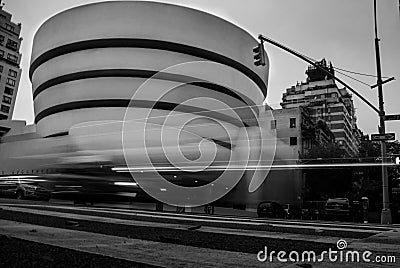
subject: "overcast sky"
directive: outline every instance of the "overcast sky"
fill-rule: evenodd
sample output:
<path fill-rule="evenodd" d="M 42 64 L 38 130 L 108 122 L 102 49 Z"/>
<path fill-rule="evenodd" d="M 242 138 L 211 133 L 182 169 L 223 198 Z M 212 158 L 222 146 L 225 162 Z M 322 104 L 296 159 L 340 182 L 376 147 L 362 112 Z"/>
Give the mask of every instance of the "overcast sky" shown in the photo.
<path fill-rule="evenodd" d="M 362 73 L 376 74 L 374 47 L 373 14 L 373 0 L 217 0 L 167 0 L 162 2 L 173 3 L 193 7 L 217 15 L 239 25 L 255 36 L 261 33 L 286 45 L 314 59 L 326 58 L 336 67 Z M 40 25 L 48 18 L 66 9 L 89 3 L 102 1 L 90 0 L 3 0 L 6 11 L 12 13 L 14 22 L 21 22 L 23 40 L 21 50 L 23 55 L 21 63 L 22 75 L 13 119 L 22 119 L 32 123 L 34 119 L 33 113 L 32 92 L 28 74 L 33 37 Z M 378 0 L 378 17 L 382 70 L 384 76 L 395 76 L 397 80 L 384 85 L 385 110 L 387 114 L 400 114 L 400 27 L 399 0 Z M 287 88 L 306 78 L 305 71 L 308 64 L 266 43 L 265 47 L 270 59 L 270 77 L 268 83 L 268 104 L 274 108 L 280 108 L 281 95 Z M 378 117 L 376 113 L 354 96 L 359 128 L 366 134 L 377 133 Z M 377 92 L 362 84 L 345 77 L 339 76 L 374 104 L 377 104 Z M 400 139 L 400 121 L 391 121 L 386 124 L 388 132 L 396 132 L 396 138 Z M 376 84 L 376 78 L 352 75 L 370 85 Z"/>

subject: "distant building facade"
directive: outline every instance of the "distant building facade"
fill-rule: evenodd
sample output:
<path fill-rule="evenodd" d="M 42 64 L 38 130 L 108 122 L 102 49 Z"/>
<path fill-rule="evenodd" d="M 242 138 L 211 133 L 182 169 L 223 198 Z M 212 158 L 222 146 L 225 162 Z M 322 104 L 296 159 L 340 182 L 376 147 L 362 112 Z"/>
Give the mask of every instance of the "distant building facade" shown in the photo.
<path fill-rule="evenodd" d="M 324 121 L 320 120 L 316 122 L 313 119 L 310 113 L 310 109 L 306 107 L 300 106 L 292 108 L 271 110 L 273 117 L 270 121 L 270 129 L 275 129 L 277 139 L 281 140 L 290 147 L 293 151 L 291 154 L 292 159 L 298 160 L 300 156 L 305 154 L 314 146 L 328 143 L 336 141 L 333 133 L 329 128 Z"/>
<path fill-rule="evenodd" d="M 266 178 L 265 185 L 256 198 L 260 201 L 271 200 L 283 204 L 294 204 L 301 206 L 304 200 L 305 178 L 303 169 L 297 167 L 302 161 L 302 156 L 308 153 L 313 146 L 334 142 L 335 138 L 327 125 L 321 120 L 315 123 L 310 114 L 310 110 L 306 107 L 297 107 L 285 109 L 273 109 L 267 106 L 265 112 L 260 115 L 260 123 L 265 133 L 272 133 L 276 140 L 276 148 L 275 155 L 271 170 Z M 263 138 L 269 145 L 269 139 L 267 135 Z M 244 190 L 240 188 L 239 192 Z M 248 204 L 252 202 L 245 202 Z M 234 192 L 227 195 L 233 194 Z"/>
<path fill-rule="evenodd" d="M 284 110 L 297 107 L 308 107 L 311 117 L 315 123 L 322 119 L 333 133 L 338 144 L 347 152 L 349 156 L 353 156 L 357 155 L 362 133 L 358 128 L 356 122 L 355 110 L 351 94 L 344 88 L 338 88 L 333 77 L 330 77 L 320 70 L 313 66 L 309 66 L 306 72 L 307 76 L 306 82 L 297 83 L 296 85 L 289 88 L 283 94 L 281 106 Z M 323 68 L 334 74 L 334 70 L 331 63 L 328 65 L 325 59 L 317 63 Z"/>
<path fill-rule="evenodd" d="M 20 63 L 21 55 L 19 52 L 22 39 L 20 36 L 21 28 L 21 24 L 17 24 L 11 21 L 12 15 L 2 9 L 0 5 L 0 80 L 0 120 L 11 119 L 13 112 L 20 79 L 21 73 Z"/>

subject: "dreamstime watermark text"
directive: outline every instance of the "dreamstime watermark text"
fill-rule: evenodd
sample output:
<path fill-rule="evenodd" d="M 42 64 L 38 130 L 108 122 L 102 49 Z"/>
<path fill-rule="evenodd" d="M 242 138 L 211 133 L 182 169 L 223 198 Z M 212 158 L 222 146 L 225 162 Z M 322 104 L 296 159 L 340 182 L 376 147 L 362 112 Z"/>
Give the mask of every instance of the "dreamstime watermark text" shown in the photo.
<path fill-rule="evenodd" d="M 271 262 L 277 261 L 282 263 L 293 262 L 310 262 L 314 263 L 319 262 L 354 262 L 361 263 L 359 262 L 372 263 L 396 263 L 396 257 L 392 255 L 374 255 L 373 252 L 367 250 L 363 251 L 353 250 L 347 250 L 347 243 L 345 239 L 341 239 L 337 241 L 336 248 L 330 248 L 327 250 L 323 251 L 319 254 L 312 250 L 299 252 L 294 250 L 289 252 L 285 251 L 275 251 L 273 250 L 269 251 L 267 246 L 264 247 L 264 250 L 259 251 L 257 255 L 258 261 L 263 262 Z"/>

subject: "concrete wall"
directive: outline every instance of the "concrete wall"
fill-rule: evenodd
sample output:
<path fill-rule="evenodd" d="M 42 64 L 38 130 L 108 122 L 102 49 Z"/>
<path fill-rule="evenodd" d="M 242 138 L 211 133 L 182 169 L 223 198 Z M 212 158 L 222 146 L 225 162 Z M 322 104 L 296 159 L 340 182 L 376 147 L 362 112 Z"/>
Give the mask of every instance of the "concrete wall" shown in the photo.
<path fill-rule="evenodd" d="M 269 154 L 274 151 L 274 157 L 266 157 L 263 161 L 264 165 L 271 166 L 264 182 L 256 191 L 252 192 L 248 191 L 250 181 L 249 172 L 246 172 L 239 184 L 220 201 L 229 206 L 233 204 L 254 212 L 261 201 L 274 201 L 283 204 L 295 204 L 300 205 L 302 201 L 303 180 L 301 170 L 296 167 L 299 159 L 299 153 L 302 149 L 301 130 L 301 108 L 294 108 L 292 109 L 267 110 L 261 114 L 259 121 L 263 130 L 264 138 L 263 150 Z M 289 128 L 289 118 L 296 118 L 296 128 Z M 298 142 L 296 146 L 290 145 L 289 137 L 298 137 Z M 271 130 L 271 120 L 276 120 L 276 128 Z M 270 163 L 268 159 L 274 160 Z"/>

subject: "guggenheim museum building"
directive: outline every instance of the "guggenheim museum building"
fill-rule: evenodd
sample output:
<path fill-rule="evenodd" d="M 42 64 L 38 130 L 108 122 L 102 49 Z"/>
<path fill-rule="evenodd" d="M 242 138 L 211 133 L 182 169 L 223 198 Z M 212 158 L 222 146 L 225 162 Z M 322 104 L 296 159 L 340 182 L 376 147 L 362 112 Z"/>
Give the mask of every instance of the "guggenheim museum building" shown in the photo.
<path fill-rule="evenodd" d="M 262 200 L 276 200 L 287 203 L 295 203 L 300 185 L 292 180 L 294 171 L 276 170 L 270 167 L 279 157 L 275 135 L 262 124 L 270 116 L 263 103 L 267 94 L 269 63 L 266 54 L 266 66 L 254 66 L 253 49 L 259 41 L 245 30 L 217 16 L 192 8 L 156 2 L 126 1 L 113 1 L 90 4 L 69 9 L 50 18 L 41 25 L 34 37 L 29 74 L 32 85 L 35 121 L 33 125 L 26 126 L 24 122 L 4 120 L 0 121 L 2 132 L 0 147 L 0 175 L 4 178 L 41 178 L 64 179 L 74 170 L 74 184 L 79 183 L 79 170 L 86 176 L 90 170 L 108 182 L 123 181 L 161 202 L 179 206 L 200 206 L 214 201 L 253 209 Z"/>

